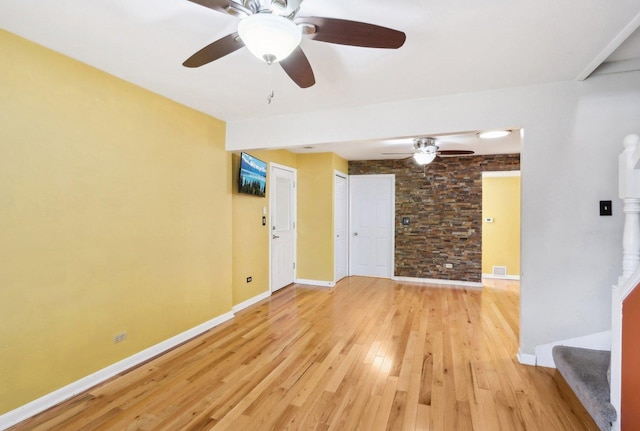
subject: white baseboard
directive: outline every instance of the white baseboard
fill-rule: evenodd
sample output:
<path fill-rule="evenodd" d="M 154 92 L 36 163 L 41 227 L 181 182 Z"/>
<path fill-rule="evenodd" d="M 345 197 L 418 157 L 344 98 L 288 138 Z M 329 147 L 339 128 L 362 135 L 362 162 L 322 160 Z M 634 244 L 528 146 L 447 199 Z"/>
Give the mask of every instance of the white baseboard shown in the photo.
<path fill-rule="evenodd" d="M 609 330 L 593 334 L 554 342 L 542 345 L 536 346 L 535 350 L 537 359 L 537 366 L 556 368 L 552 355 L 552 350 L 554 346 L 559 345 L 592 349 L 599 350 L 611 350 L 611 331 Z"/>
<path fill-rule="evenodd" d="M 336 283 L 332 281 L 313 280 L 305 279 L 297 279 L 296 278 L 295 283 L 300 284 L 323 287 L 335 287 Z"/>
<path fill-rule="evenodd" d="M 520 280 L 520 276 L 518 275 L 497 275 L 489 273 L 487 274 L 483 273 L 481 278 L 493 279 L 497 279 L 516 280 Z"/>
<path fill-rule="evenodd" d="M 519 362 L 520 363 L 524 365 L 535 366 L 536 366 L 537 362 L 537 360 L 536 355 L 527 354 L 520 352 L 518 352 L 516 356 Z"/>
<path fill-rule="evenodd" d="M 481 288 L 482 288 L 482 282 L 473 282 L 450 280 L 432 279 L 424 278 L 402 277 L 397 277 L 395 276 L 391 278 L 396 281 L 405 282 L 410 282 L 441 285 L 450 286 Z"/>
<path fill-rule="evenodd" d="M 239 312 L 271 296 L 271 292 L 267 291 L 245 301 L 232 307 L 232 311 L 234 314 Z"/>
<path fill-rule="evenodd" d="M 0 430 L 4 430 L 16 424 L 48 409 L 115 376 L 152 358 L 200 334 L 233 318 L 233 312 L 228 312 L 146 349 L 94 373 L 80 379 L 68 385 L 6 413 L 0 416 Z"/>

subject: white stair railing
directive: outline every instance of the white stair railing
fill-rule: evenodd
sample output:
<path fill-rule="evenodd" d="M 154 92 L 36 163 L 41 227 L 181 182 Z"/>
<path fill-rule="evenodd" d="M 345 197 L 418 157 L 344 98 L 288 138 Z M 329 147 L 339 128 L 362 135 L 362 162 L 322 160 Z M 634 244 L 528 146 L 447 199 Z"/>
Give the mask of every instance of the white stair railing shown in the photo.
<path fill-rule="evenodd" d="M 612 337 L 611 360 L 611 402 L 618 413 L 618 419 L 613 427 L 614 431 L 620 429 L 622 342 L 622 309 L 623 301 L 640 282 L 640 136 L 633 134 L 627 136 L 623 141 L 624 149 L 619 158 L 619 196 L 623 203 L 624 223 L 622 247 L 622 274 L 612 292 Z"/>

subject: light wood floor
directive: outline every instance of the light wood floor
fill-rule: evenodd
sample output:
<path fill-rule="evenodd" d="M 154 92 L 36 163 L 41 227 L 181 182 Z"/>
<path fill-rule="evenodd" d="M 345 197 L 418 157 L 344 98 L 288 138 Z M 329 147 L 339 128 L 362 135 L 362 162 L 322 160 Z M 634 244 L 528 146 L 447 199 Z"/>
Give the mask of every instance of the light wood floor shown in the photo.
<path fill-rule="evenodd" d="M 138 368 L 109 381 L 11 429 L 16 430 L 340 430 L 479 430 L 495 431 L 534 430 L 598 430 L 557 371 L 520 365 L 516 360 L 519 318 L 518 284 L 514 282 L 493 282 L 482 289 L 445 288 L 379 279 L 354 277 L 343 280 L 332 290 L 293 285 L 241 313 L 232 320 Z"/>

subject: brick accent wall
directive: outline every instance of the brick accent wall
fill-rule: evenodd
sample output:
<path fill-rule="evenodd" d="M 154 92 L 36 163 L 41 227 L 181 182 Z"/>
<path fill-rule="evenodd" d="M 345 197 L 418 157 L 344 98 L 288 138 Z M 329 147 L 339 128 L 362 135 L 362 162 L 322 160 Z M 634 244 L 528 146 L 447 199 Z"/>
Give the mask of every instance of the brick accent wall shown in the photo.
<path fill-rule="evenodd" d="M 505 155 L 450 157 L 423 167 L 416 165 L 413 159 L 390 160 L 349 161 L 349 175 L 380 174 L 395 174 L 395 276 L 476 282 L 481 282 L 482 171 L 511 171 L 520 169 L 520 154 Z M 403 217 L 409 217 L 411 223 L 407 226 L 402 224 Z M 453 269 L 444 268 L 447 263 L 453 264 Z"/>

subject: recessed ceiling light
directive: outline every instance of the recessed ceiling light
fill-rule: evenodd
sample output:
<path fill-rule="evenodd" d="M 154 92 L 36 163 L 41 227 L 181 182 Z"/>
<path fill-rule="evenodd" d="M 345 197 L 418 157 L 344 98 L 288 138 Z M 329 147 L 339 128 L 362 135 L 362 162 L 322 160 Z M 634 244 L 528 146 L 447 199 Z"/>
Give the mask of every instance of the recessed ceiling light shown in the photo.
<path fill-rule="evenodd" d="M 476 135 L 480 138 L 483 139 L 492 139 L 504 137 L 510 134 L 512 132 L 509 130 L 491 130 L 493 131 L 488 131 L 480 132 Z"/>

